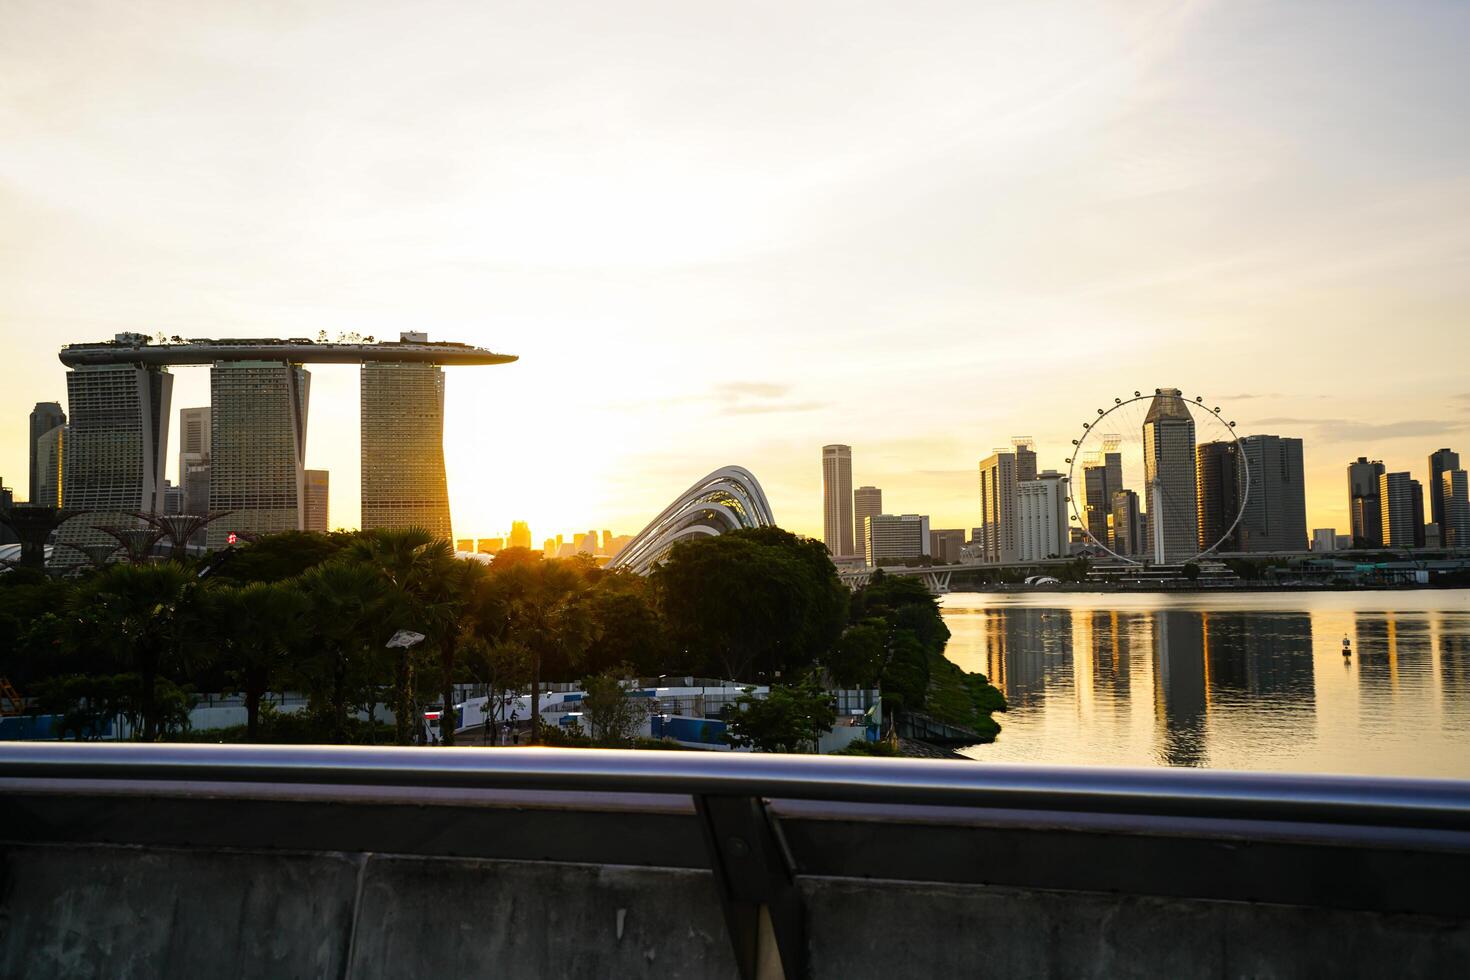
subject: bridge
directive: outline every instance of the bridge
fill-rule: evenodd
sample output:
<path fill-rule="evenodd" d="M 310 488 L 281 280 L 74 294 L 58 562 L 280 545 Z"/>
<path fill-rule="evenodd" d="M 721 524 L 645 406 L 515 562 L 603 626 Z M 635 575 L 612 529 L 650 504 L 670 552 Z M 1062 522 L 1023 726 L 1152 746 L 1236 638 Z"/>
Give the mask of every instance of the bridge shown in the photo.
<path fill-rule="evenodd" d="M 96 744 L 0 744 L 0 881 L 0 976 L 326 976 L 811 977 L 1006 975 L 1215 977 L 1460 975 L 1470 954 L 1470 782 L 1284 774 L 1031 767 L 940 761 L 628 751 Z"/>
<path fill-rule="evenodd" d="M 980 563 L 974 562 L 927 566 L 880 566 L 884 575 L 890 577 L 909 577 L 921 579 L 934 595 L 947 594 L 950 590 L 952 576 L 957 573 L 984 571 L 1017 570 L 1040 570 L 1043 574 L 1047 568 L 1058 568 L 1071 565 L 1076 558 L 1056 558 L 1021 562 L 995 563 Z M 838 578 L 851 589 L 855 590 L 869 584 L 876 569 L 872 567 L 846 568 L 838 566 Z"/>

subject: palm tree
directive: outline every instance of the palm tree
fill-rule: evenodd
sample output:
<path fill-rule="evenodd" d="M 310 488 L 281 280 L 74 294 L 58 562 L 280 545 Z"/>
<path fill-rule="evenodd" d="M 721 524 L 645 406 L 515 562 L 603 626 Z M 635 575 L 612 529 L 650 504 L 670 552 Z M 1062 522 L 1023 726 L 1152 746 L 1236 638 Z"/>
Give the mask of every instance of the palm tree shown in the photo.
<path fill-rule="evenodd" d="M 173 561 L 147 565 L 115 564 L 97 573 L 73 593 L 68 610 L 77 642 L 93 649 L 101 649 L 139 676 L 138 714 L 142 724 L 142 740 L 151 742 L 158 738 L 160 714 L 156 687 L 161 672 L 184 667 L 191 647 L 185 640 L 193 631 L 193 618 L 199 611 L 200 586 L 190 571 Z"/>
<path fill-rule="evenodd" d="M 543 668 L 549 664 L 564 670 L 577 663 L 594 637 L 595 627 L 585 599 L 586 582 L 574 567 L 562 562 L 549 562 L 515 565 L 501 573 L 506 627 L 505 638 L 517 642 L 530 652 L 530 716 L 533 744 L 540 740 L 540 681 Z"/>
<path fill-rule="evenodd" d="M 264 696 L 288 665 L 291 652 L 299 649 L 311 633 L 310 618 L 312 606 L 306 595 L 293 583 L 253 583 L 240 587 L 221 586 L 210 591 L 207 601 L 214 634 L 225 651 L 225 662 L 244 696 L 247 715 L 247 742 L 257 742 L 260 704 Z"/>
<path fill-rule="evenodd" d="M 454 684 L 459 651 L 473 642 L 475 637 L 473 613 L 477 608 L 476 598 L 487 578 L 485 566 L 476 560 L 451 558 L 434 564 L 431 575 L 425 576 L 423 601 L 427 611 L 430 634 L 439 655 L 441 693 L 443 702 L 440 725 L 441 744 L 453 746 L 456 721 L 454 713 Z"/>
<path fill-rule="evenodd" d="M 430 635 L 441 635 L 453 611 L 441 607 L 447 597 L 442 583 L 454 558 L 453 545 L 420 527 L 398 530 L 381 529 L 363 533 L 343 552 L 343 558 L 374 571 L 392 591 L 390 620 L 395 628 L 407 628 Z M 396 742 L 408 745 L 416 732 L 417 702 L 415 691 L 414 650 L 402 646 L 395 667 L 395 700 Z M 452 712 L 452 700 L 445 709 Z"/>
<path fill-rule="evenodd" d="M 297 582 L 309 604 L 312 627 L 311 640 L 295 663 L 295 673 L 301 678 L 318 711 L 326 715 L 334 736 L 346 742 L 348 708 L 359 703 L 357 697 L 372 688 L 376 682 L 375 661 L 383 646 L 385 632 L 395 597 L 376 568 L 353 562 L 332 560 L 304 573 Z"/>

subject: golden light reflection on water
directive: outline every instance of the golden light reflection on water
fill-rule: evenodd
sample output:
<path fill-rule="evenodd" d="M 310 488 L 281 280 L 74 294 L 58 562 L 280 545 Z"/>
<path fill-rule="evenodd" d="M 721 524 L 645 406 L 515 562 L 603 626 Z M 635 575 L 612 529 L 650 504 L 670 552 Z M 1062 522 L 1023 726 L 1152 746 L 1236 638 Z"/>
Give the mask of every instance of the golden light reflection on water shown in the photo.
<path fill-rule="evenodd" d="M 1470 590 L 1439 591 L 1171 596 L 1085 594 L 953 594 L 943 598 L 943 612 L 953 635 L 946 654 L 963 668 L 986 673 L 1011 703 L 998 742 L 965 751 L 981 760 L 1061 764 L 1206 766 L 1215 768 L 1470 777 Z M 1343 638 L 1350 642 L 1351 657 L 1342 656 Z"/>

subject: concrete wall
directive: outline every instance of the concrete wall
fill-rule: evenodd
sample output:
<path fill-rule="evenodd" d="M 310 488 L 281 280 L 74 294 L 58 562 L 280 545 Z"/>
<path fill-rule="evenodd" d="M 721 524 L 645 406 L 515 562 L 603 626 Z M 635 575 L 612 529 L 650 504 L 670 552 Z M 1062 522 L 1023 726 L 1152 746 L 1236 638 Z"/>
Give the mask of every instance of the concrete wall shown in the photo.
<path fill-rule="evenodd" d="M 193 978 L 530 976 L 535 977 L 734 977 L 735 969 L 711 875 L 701 871 L 493 860 L 330 853 L 274 853 L 81 845 L 6 845 L 0 853 L 0 977 Z M 807 877 L 801 879 L 812 978 L 993 976 L 1002 977 L 1137 977 L 1454 976 L 1470 961 L 1470 926 L 1459 920 L 1211 901 Z"/>

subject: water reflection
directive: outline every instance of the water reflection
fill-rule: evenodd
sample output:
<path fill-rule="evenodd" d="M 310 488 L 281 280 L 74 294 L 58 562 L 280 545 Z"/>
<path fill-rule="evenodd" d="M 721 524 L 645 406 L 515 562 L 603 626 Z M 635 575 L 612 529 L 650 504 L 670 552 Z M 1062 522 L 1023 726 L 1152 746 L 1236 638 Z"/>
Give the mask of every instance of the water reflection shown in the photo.
<path fill-rule="evenodd" d="M 1092 595 L 1004 596 L 957 594 L 944 598 L 944 615 L 954 635 L 947 654 L 967 669 L 985 672 L 1006 693 L 1011 706 L 998 742 L 968 750 L 976 758 L 1012 761 L 1259 768 L 1470 776 L 1470 605 L 1464 592 L 1393 593 L 1395 609 L 1385 610 L 1379 593 L 1322 593 L 1303 596 L 1257 595 L 1188 598 Z M 1341 656 L 1342 637 L 1352 640 L 1352 657 Z"/>

